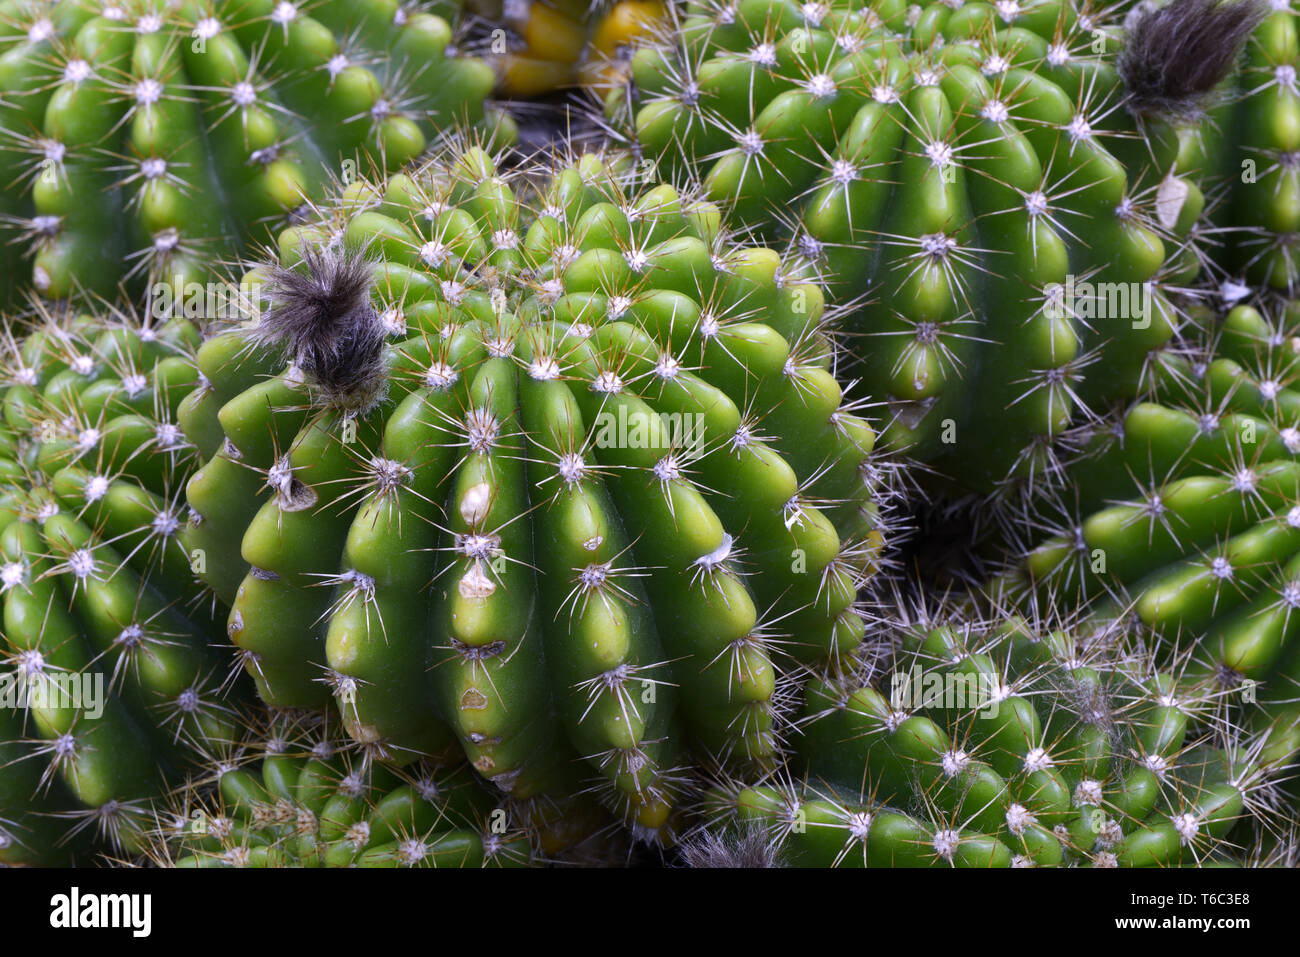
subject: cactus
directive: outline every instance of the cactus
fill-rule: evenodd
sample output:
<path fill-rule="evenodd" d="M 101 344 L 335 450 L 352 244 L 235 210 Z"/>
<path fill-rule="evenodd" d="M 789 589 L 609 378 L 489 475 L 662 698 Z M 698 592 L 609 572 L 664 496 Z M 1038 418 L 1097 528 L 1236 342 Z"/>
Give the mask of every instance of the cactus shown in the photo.
<path fill-rule="evenodd" d="M 590 3 L 586 0 L 509 0 L 503 3 L 471 3 L 470 8 L 486 19 L 490 32 L 487 59 L 498 74 L 498 92 L 508 96 L 533 97 L 580 85 L 590 87 L 611 87 L 622 81 L 628 70 L 631 53 L 637 43 L 653 35 L 668 15 L 662 0 L 618 0 L 612 3 Z M 512 35 L 508 37 L 502 22 Z"/>
<path fill-rule="evenodd" d="M 294 218 L 330 183 L 372 165 L 392 170 L 414 157 L 451 121 L 498 125 L 508 138 L 509 124 L 483 111 L 494 77 L 484 61 L 450 54 L 451 27 L 440 16 L 409 12 L 395 0 L 298 4 L 288 0 L 126 0 L 97 4 L 73 0 L 6 0 L 0 7 L 0 161 L 7 171 L 0 211 L 29 249 L 33 285 L 50 298 L 63 298 L 79 289 L 110 295 L 120 282 L 203 282 L 217 261 L 232 260 Z"/>
<path fill-rule="evenodd" d="M 766 838 L 769 861 L 788 866 L 946 867 L 1195 865 L 1235 854 L 1240 833 L 1252 831 L 1251 817 L 1268 818 L 1278 769 L 1262 760 L 1254 738 L 1224 731 L 1210 720 L 1213 699 L 1179 674 L 1163 671 L 1068 627 L 1049 630 L 1003 615 L 997 626 L 945 613 L 936 621 L 898 618 L 899 646 L 889 687 L 876 687 L 862 677 L 817 682 L 810 686 L 803 715 L 802 763 L 771 779 L 721 781 L 701 802 L 710 815 L 701 836 L 688 839 L 688 861 L 710 847 L 743 848 L 755 832 Z"/>
<path fill-rule="evenodd" d="M 1296 14 L 1287 0 L 1270 0 L 1268 16 L 1258 26 L 1247 45 L 1242 68 L 1219 105 L 1211 111 L 1211 123 L 1186 133 L 1178 167 L 1211 183 L 1213 240 L 1227 248 L 1215 253 L 1219 273 L 1252 285 L 1294 294 L 1300 277 L 1300 260 L 1296 245 L 1300 229 L 1300 89 L 1297 85 L 1297 71 L 1300 67 L 1300 35 L 1297 31 Z"/>
<path fill-rule="evenodd" d="M 0 591 L 4 625 L 0 642 L 6 693 L 4 726 L 0 730 L 0 789 L 6 834 L 49 829 L 45 814 L 58 813 L 75 832 L 93 832 L 100 850 L 124 851 L 138 846 L 149 806 L 195 754 L 221 747 L 235 732 L 227 657 L 210 647 L 225 636 L 211 600 L 206 601 L 177 539 L 183 520 L 183 481 L 193 456 L 172 416 L 195 379 L 190 356 L 198 333 L 182 319 L 157 327 L 104 307 L 57 317 L 43 311 L 24 318 L 29 331 L 21 340 L 10 334 L 4 352 L 3 429 L 0 433 Z"/>
<path fill-rule="evenodd" d="M 43 865 L 60 865 L 69 862 L 70 849 L 65 846 L 63 830 L 57 817 L 74 809 L 75 805 L 61 783 L 56 782 L 42 794 L 41 767 L 29 759 L 29 748 L 23 743 L 23 725 L 18 712 L 6 702 L 0 709 L 0 866 Z"/>
<path fill-rule="evenodd" d="M 1292 613 L 1300 599 L 1300 475 L 1295 457 L 1300 451 L 1300 396 L 1292 389 L 1298 353 L 1290 308 L 1270 318 L 1252 306 L 1237 306 L 1213 326 L 1212 340 L 1191 360 L 1170 356 L 1153 400 L 1137 403 L 1120 420 L 1091 429 L 1064 495 L 1027 522 L 1036 540 L 1014 567 L 991 585 L 992 593 L 1024 607 L 1071 608 L 1083 617 L 1087 628 L 1115 635 L 1167 663 L 1180 662 L 1185 676 L 1210 690 L 1224 719 L 1261 734 L 1261 755 L 1271 763 L 1294 762 L 1300 754 L 1300 649 Z"/>
<path fill-rule="evenodd" d="M 254 271 L 270 301 L 260 318 L 209 337 L 197 354 L 203 381 L 179 412 L 186 433 L 208 461 L 189 482 L 186 547 L 203 558 L 202 576 L 231 607 L 229 631 L 264 699 L 275 707 L 317 707 L 335 696 L 350 735 L 399 761 L 461 747 L 478 771 L 520 800 L 571 793 L 577 778 L 595 776 L 632 822 L 652 833 L 667 823 L 679 764 L 691 747 L 760 763 L 775 760 L 791 659 L 832 664 L 849 656 L 864 634 L 856 593 L 881 550 L 887 473 L 871 456 L 874 434 L 832 376 L 818 287 L 784 280 L 774 251 L 730 245 L 718 236 L 718 209 L 648 180 L 628 162 L 589 154 L 551 171 L 500 172 L 483 149 L 471 145 L 410 174 L 349 190 L 325 220 L 282 233 L 280 266 Z"/>
<path fill-rule="evenodd" d="M 1170 375 L 1156 400 L 1133 405 L 1118 428 L 1100 426 L 1084 448 L 1056 524 L 1049 515 L 1039 517 L 1039 527 L 1055 528 L 1026 555 L 1017 577 L 1040 600 L 1088 607 L 1091 620 L 1137 627 L 1151 644 L 1195 646 L 1191 669 L 1232 689 L 1245 680 L 1261 683 L 1300 679 L 1300 645 L 1295 645 L 1291 610 L 1300 598 L 1300 511 L 1294 507 L 1300 490 L 1300 395 L 1292 389 L 1297 360 L 1296 343 L 1284 326 L 1249 306 L 1237 306 L 1224 318 L 1208 362 L 1190 363 L 1179 376 Z"/>
<path fill-rule="evenodd" d="M 168 807 L 158 814 L 153 843 L 146 854 L 154 863 L 179 867 L 462 867 L 527 865 L 534 857 L 527 833 L 509 825 L 507 809 L 499 808 L 466 766 L 444 768 L 413 766 L 398 771 L 375 763 L 355 747 L 339 741 L 317 720 L 303 721 L 276 715 L 264 733 L 243 743 L 235 755 L 176 791 Z"/>
<path fill-rule="evenodd" d="M 979 490 L 1055 470 L 1052 443 L 1079 417 L 1144 386 L 1148 353 L 1170 339 L 1181 320 L 1162 288 L 1191 279 L 1200 265 L 1189 235 L 1204 202 L 1196 181 L 1172 176 L 1181 127 L 1194 122 L 1210 85 L 1230 68 L 1254 4 L 1212 5 L 1194 25 L 1199 43 L 1162 44 L 1163 32 L 1122 30 L 1114 12 L 1062 0 L 1002 3 L 795 3 L 790 0 L 695 1 L 663 44 L 636 52 L 631 87 L 610 95 L 606 114 L 651 158 L 668 168 L 699 169 L 709 198 L 727 206 L 732 222 L 788 244 L 841 302 L 859 302 L 842 324 L 870 394 L 890 400 L 895 414 L 884 437 L 947 474 L 961 488 Z M 1180 10 L 1201 0 L 1177 0 Z"/>

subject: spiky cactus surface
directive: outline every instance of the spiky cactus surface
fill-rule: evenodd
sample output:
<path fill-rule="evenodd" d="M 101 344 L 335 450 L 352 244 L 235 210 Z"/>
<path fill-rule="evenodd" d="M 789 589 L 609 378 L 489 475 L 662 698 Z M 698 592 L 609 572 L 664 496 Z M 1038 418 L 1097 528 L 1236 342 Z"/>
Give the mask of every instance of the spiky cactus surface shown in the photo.
<path fill-rule="evenodd" d="M 1139 403 L 1129 410 L 1118 427 L 1101 426 L 1087 444 L 1062 504 L 1060 525 L 1026 556 L 1020 577 L 1039 600 L 1089 608 L 1094 620 L 1138 626 L 1157 647 L 1195 647 L 1196 669 L 1234 688 L 1243 680 L 1294 682 L 1300 675 L 1300 650 L 1291 641 L 1300 620 L 1291 615 L 1300 600 L 1300 466 L 1300 395 L 1293 391 L 1298 341 L 1286 325 L 1286 313 L 1271 320 L 1252 307 L 1239 306 L 1225 316 L 1208 360 L 1170 366 L 1157 401 Z"/>
<path fill-rule="evenodd" d="M 1270 760 L 1294 760 L 1300 752 L 1299 706 L 1300 654 L 1294 613 L 1300 601 L 1300 478 L 1295 457 L 1300 451 L 1300 397 L 1292 390 L 1298 354 L 1290 309 L 1270 318 L 1250 306 L 1239 306 L 1215 325 L 1212 348 L 1189 362 L 1169 361 L 1157 400 L 1133 405 L 1121 422 L 1098 427 L 1073 468 L 1066 495 L 1031 521 L 1036 542 L 1015 571 L 995 582 L 991 590 L 1018 602 L 1078 612 L 1091 630 L 1123 637 L 1212 689 L 1225 716 L 1263 732 Z"/>
<path fill-rule="evenodd" d="M 193 455 L 175 423 L 175 409 L 196 380 L 191 356 L 198 333 L 182 320 L 156 327 L 106 310 L 28 317 L 28 334 L 18 339 L 11 331 L 5 349 L 0 500 L 0 580 L 4 632 L 0 640 L 6 693 L 0 780 L 6 841 L 24 842 L 21 831 L 48 829 L 41 814 L 66 811 L 63 828 L 95 835 L 102 849 L 129 850 L 138 845 L 142 817 L 192 755 L 223 746 L 236 728 L 228 695 L 228 655 L 213 647 L 225 637 L 211 599 L 205 602 L 177 536 L 184 519 L 183 481 Z"/>
<path fill-rule="evenodd" d="M 463 867 L 527 865 L 534 857 L 528 834 L 512 823 L 507 809 L 500 806 L 465 765 L 445 768 L 414 765 L 398 771 L 373 762 L 364 752 L 332 735 L 328 723 L 273 715 L 270 726 L 173 795 L 168 808 L 159 813 L 149 855 L 159 864 L 181 867 Z"/>
<path fill-rule="evenodd" d="M 1203 271 L 1291 291 L 1288 134 L 1296 37 L 1290 9 L 1253 0 L 1175 0 L 1102 9 L 1074 0 L 975 2 L 689 0 L 619 76 L 631 44 L 670 8 L 656 2 L 507 4 L 451 41 L 462 5 L 241 0 L 0 1 L 0 216 L 17 231 L 1 262 L 9 301 L 0 414 L 0 691 L 27 697 L 0 701 L 0 865 L 106 861 L 180 867 L 493 866 L 622 861 L 644 840 L 694 866 L 1166 866 L 1291 861 L 1300 734 L 1300 505 L 1300 348 L 1294 304 L 1209 315 L 1183 287 Z M 879 601 L 902 562 L 892 513 L 1010 484 L 1033 495 L 964 500 L 1015 545 L 1003 569 L 958 602 L 937 598 L 924 542 L 906 554 L 907 582 Z M 497 70 L 498 89 L 526 96 L 572 82 L 607 91 L 607 120 L 635 149 L 530 160 L 493 151 L 515 134 L 483 106 Z M 1223 179 L 1241 149 L 1274 158 L 1260 194 Z M 484 25 L 523 44 L 481 47 Z M 1224 81 L 1251 33 L 1243 78 Z"/>
<path fill-rule="evenodd" d="M 1149 351 L 1170 339 L 1179 320 L 1160 287 L 1192 277 L 1200 266 L 1184 242 L 1203 205 L 1196 182 L 1172 176 L 1180 123 L 1191 122 L 1206 89 L 1229 69 L 1242 33 L 1237 5 L 1204 5 L 1172 25 L 1126 37 L 1117 11 L 1055 0 L 1020 3 L 796 3 L 786 0 L 691 3 L 663 45 L 636 53 L 631 87 L 610 97 L 610 115 L 625 114 L 639 149 L 666 167 L 695 169 L 733 221 L 785 242 L 827 281 L 833 294 L 862 304 L 845 314 L 844 330 L 871 394 L 894 404 L 887 436 L 972 489 L 1037 474 L 1055 464 L 1049 446 L 1079 411 L 1137 393 Z M 1192 31 L 1200 43 L 1162 43 L 1171 31 Z"/>
<path fill-rule="evenodd" d="M 1293 294 L 1300 282 L 1300 157 L 1300 88 L 1297 84 L 1297 71 L 1300 67 L 1300 39 L 1294 6 L 1286 0 L 1273 0 L 1262 7 L 1268 12 L 1248 41 L 1239 73 L 1224 91 L 1223 102 L 1210 112 L 1210 123 L 1187 133 L 1179 167 L 1201 177 L 1206 182 L 1212 202 L 1216 264 L 1219 274 L 1240 282 Z"/>
<path fill-rule="evenodd" d="M 303 4 L 273 0 L 8 0 L 0 6 L 0 165 L 6 170 L 0 209 L 30 258 L 31 283 L 50 298 L 63 298 L 79 288 L 109 294 L 123 281 L 179 283 L 208 280 L 216 262 L 235 260 L 257 241 L 268 239 L 334 181 L 346 181 L 370 168 L 394 169 L 418 154 L 451 122 L 498 125 L 483 111 L 494 73 L 482 60 L 453 54 L 451 27 L 437 15 L 409 11 L 395 0 Z"/>
<path fill-rule="evenodd" d="M 333 693 L 352 738 L 384 747 L 396 760 L 461 748 L 479 772 L 519 798 L 569 791 L 573 777 L 605 779 L 621 811 L 652 830 L 668 819 L 677 765 L 696 747 L 747 761 L 770 762 L 790 660 L 836 664 L 863 638 L 855 601 L 882 544 L 872 430 L 844 399 L 821 332 L 822 296 L 815 284 L 785 281 L 772 250 L 731 246 L 718 236 L 718 210 L 641 176 L 637 167 L 591 155 L 535 176 L 502 173 L 474 146 L 412 173 L 349 191 L 328 220 L 284 233 L 281 265 L 266 273 L 269 306 L 257 323 L 212 336 L 198 351 L 203 383 L 180 410 L 186 433 L 208 461 L 189 483 L 186 547 L 204 556 L 203 576 L 232 608 L 228 628 L 265 700 L 279 706 L 321 706 Z"/>
<path fill-rule="evenodd" d="M 1245 819 L 1269 807 L 1275 768 L 1261 757 L 1256 740 L 1216 726 L 1212 698 L 1167 672 L 1069 629 L 1040 631 L 1015 618 L 993 626 L 947 617 L 941 622 L 901 623 L 900 648 L 887 681 L 833 680 L 811 687 L 801 720 L 803 761 L 773 780 L 717 785 L 705 799 L 711 818 L 702 835 L 687 841 L 687 860 L 715 861 L 739 847 L 770 865 L 883 867 L 1156 866 L 1203 864 L 1235 853 L 1252 828 Z"/>
<path fill-rule="evenodd" d="M 65 846 L 66 827 L 57 818 L 75 807 L 61 782 L 52 782 L 49 787 L 42 787 L 42 767 L 39 762 L 31 760 L 31 749 L 23 743 L 24 730 L 20 711 L 6 706 L 0 709 L 0 842 L 0 866 L 45 865 L 61 865 L 69 862 L 70 849 Z"/>

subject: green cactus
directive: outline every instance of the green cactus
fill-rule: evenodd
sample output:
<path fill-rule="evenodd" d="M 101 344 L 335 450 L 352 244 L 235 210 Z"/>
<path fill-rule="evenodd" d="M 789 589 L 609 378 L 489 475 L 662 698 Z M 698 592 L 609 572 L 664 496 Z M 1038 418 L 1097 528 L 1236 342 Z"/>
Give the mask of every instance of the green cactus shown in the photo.
<path fill-rule="evenodd" d="M 493 86 L 493 72 L 482 60 L 454 55 L 451 27 L 437 15 L 410 11 L 396 0 L 301 4 L 288 0 L 5 0 L 0 5 L 0 164 L 8 171 L 0 188 L 0 211 L 27 244 L 34 287 L 53 299 L 81 289 L 110 295 L 122 281 L 176 284 L 207 281 L 216 262 L 234 260 L 299 216 L 330 183 L 370 168 L 394 169 L 417 155 L 452 121 L 500 126 L 501 136 L 511 136 L 509 121 L 485 114 L 483 102 Z"/>
<path fill-rule="evenodd" d="M 784 280 L 772 250 L 733 246 L 718 238 L 718 209 L 643 177 L 637 166 L 591 154 L 550 171 L 503 174 L 478 146 L 403 175 L 348 190 L 328 221 L 289 229 L 281 238 L 283 268 L 249 275 L 269 281 L 269 307 L 258 320 L 208 338 L 197 354 L 204 385 L 182 403 L 181 423 L 207 462 L 189 483 L 186 546 L 204 559 L 203 577 L 231 607 L 229 631 L 264 699 L 276 707 L 315 707 L 337 698 L 349 734 L 399 760 L 461 747 L 477 770 L 519 799 L 569 793 L 584 774 L 613 784 L 616 807 L 648 831 L 666 823 L 681 761 L 690 746 L 762 763 L 774 760 L 790 659 L 832 664 L 849 656 L 864 634 L 856 594 L 880 552 L 885 474 L 870 458 L 874 435 L 832 377 L 818 287 Z"/>
<path fill-rule="evenodd" d="M 1261 683 L 1300 679 L 1300 646 L 1291 640 L 1300 621 L 1290 613 L 1300 602 L 1300 482 L 1300 394 L 1291 389 L 1300 356 L 1291 333 L 1250 306 L 1238 306 L 1223 321 L 1209 362 L 1187 365 L 1179 376 L 1170 375 L 1157 401 L 1138 403 L 1127 412 L 1120 428 L 1098 427 L 1076 466 L 1059 531 L 1037 544 L 1025 559 L 1019 576 L 1041 601 L 1090 602 L 1092 620 L 1136 626 L 1154 644 L 1195 644 L 1193 669 L 1232 688 L 1245 679 Z"/>
<path fill-rule="evenodd" d="M 70 849 L 64 847 L 64 828 L 57 818 L 76 807 L 60 782 L 55 782 L 42 793 L 41 765 L 29 759 L 29 747 L 24 743 L 23 724 L 18 711 L 6 704 L 0 708 L 0 866 L 59 865 L 69 862 Z"/>
<path fill-rule="evenodd" d="M 198 333 L 182 320 L 157 327 L 105 309 L 56 317 L 43 312 L 26 318 L 29 334 L 8 340 L 4 353 L 3 428 L 0 432 L 0 597 L 3 605 L 2 672 L 8 692 L 4 708 L 16 708 L 0 731 L 5 760 L 0 763 L 0 790 L 6 795 L 1 816 L 21 829 L 43 828 L 42 813 L 65 811 L 74 830 L 95 829 L 101 849 L 126 850 L 137 846 L 147 809 L 194 753 L 218 748 L 235 733 L 226 657 L 210 647 L 225 636 L 211 600 L 205 602 L 177 536 L 183 522 L 182 481 L 192 468 L 193 449 L 185 446 L 173 413 L 196 380 L 190 355 Z"/>
<path fill-rule="evenodd" d="M 1213 255 L 1220 274 L 1258 286 L 1294 294 L 1300 281 L 1300 137 L 1300 88 L 1297 84 L 1297 71 L 1300 67 L 1300 42 L 1295 11 L 1287 0 L 1269 0 L 1269 12 L 1248 43 L 1241 72 L 1225 92 L 1224 102 L 1211 112 L 1211 123 L 1185 133 L 1179 168 L 1206 181 L 1212 209 L 1213 240 L 1227 248 Z"/>
<path fill-rule="evenodd" d="M 1086 627 L 1139 647 L 1211 690 L 1225 719 L 1262 734 L 1261 754 L 1274 764 L 1300 757 L 1300 646 L 1293 612 L 1300 603 L 1300 435 L 1300 395 L 1292 389 L 1300 351 L 1291 308 L 1270 319 L 1252 306 L 1237 306 L 1215 324 L 1209 347 L 1191 357 L 1169 356 L 1155 400 L 1137 403 L 1119 421 L 1092 428 L 1063 495 L 1028 519 L 1035 539 L 1015 567 L 992 584 L 991 593 L 1023 607 L 1070 609 L 1085 617 Z"/>
<path fill-rule="evenodd" d="M 703 856 L 698 849 L 752 845 L 754 833 L 765 839 L 769 861 L 788 866 L 946 867 L 1195 865 L 1236 853 L 1238 832 L 1252 829 L 1246 818 L 1265 815 L 1278 769 L 1264 762 L 1248 736 L 1221 733 L 1210 720 L 1214 700 L 1183 679 L 1067 628 L 1045 631 L 1006 617 L 996 626 L 944 615 L 943 623 L 898 621 L 899 649 L 888 684 L 877 687 L 862 679 L 820 681 L 810 687 L 802 718 L 801 758 L 782 779 L 725 781 L 708 791 L 702 805 L 710 815 L 703 834 L 687 839 L 687 860 Z"/>
<path fill-rule="evenodd" d="M 1128 89 L 1122 77 L 1142 72 L 1124 64 L 1158 56 L 1146 45 L 1128 52 L 1116 11 L 1063 0 L 993 3 L 796 3 L 791 0 L 695 1 L 661 46 L 640 50 L 633 59 L 633 85 L 610 96 L 606 109 L 615 128 L 626 125 L 643 153 L 666 167 L 698 169 L 709 199 L 727 205 L 732 223 L 782 241 L 829 285 L 832 296 L 849 304 L 842 326 L 869 392 L 893 405 L 885 438 L 928 462 L 966 489 L 987 490 L 999 483 L 1054 470 L 1053 443 L 1081 413 L 1136 394 L 1144 382 L 1149 352 L 1169 340 L 1181 321 L 1162 289 L 1195 276 L 1200 261 L 1187 241 L 1204 203 L 1196 181 L 1172 176 L 1181 126 L 1191 122 L 1200 93 L 1182 90 L 1175 110 L 1158 84 L 1143 75 L 1141 90 Z M 1237 35 L 1225 27 L 1215 66 L 1228 69 Z"/>
<path fill-rule="evenodd" d="M 497 806 L 467 766 L 444 768 L 413 766 L 398 771 L 373 762 L 362 752 L 335 739 L 317 720 L 305 723 L 276 716 L 269 733 L 244 744 L 236 756 L 178 790 L 159 817 L 148 856 L 154 863 L 179 867 L 463 867 L 527 865 L 534 857 L 527 832 L 510 825 L 508 810 Z"/>

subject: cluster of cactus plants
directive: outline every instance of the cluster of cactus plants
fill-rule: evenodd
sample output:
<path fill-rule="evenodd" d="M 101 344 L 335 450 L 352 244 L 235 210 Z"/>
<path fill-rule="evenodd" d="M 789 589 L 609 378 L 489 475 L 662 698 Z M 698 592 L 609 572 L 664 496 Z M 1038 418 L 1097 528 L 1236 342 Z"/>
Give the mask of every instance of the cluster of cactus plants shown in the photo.
<path fill-rule="evenodd" d="M 123 863 L 176 867 L 482 867 L 625 862 L 634 847 L 687 866 L 1203 866 L 1293 864 L 1300 737 L 1300 312 L 1293 295 L 1296 18 L 1285 1 L 1182 0 L 1097 6 L 1082 0 L 459 2 L 213 0 L 0 0 L 0 309 L 0 865 Z M 998 531 L 963 541 L 981 559 L 957 593 L 936 582 L 908 516 L 962 508 Z M 554 117 L 557 133 L 542 155 L 525 154 L 511 108 Z M 582 88 L 602 145 L 564 143 Z"/>

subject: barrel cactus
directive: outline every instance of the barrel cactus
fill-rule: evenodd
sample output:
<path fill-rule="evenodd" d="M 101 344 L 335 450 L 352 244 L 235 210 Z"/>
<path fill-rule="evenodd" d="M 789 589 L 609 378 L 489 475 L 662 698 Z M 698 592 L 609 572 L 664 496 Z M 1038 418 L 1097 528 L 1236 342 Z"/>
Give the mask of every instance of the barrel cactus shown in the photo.
<path fill-rule="evenodd" d="M 182 867 L 464 867 L 528 865 L 534 857 L 528 834 L 511 823 L 507 809 L 499 807 L 466 765 L 441 768 L 415 765 L 399 770 L 375 763 L 355 745 L 339 740 L 319 715 L 274 715 L 240 744 L 239 749 L 177 790 L 158 815 L 147 856 L 155 864 Z"/>
<path fill-rule="evenodd" d="M 1300 648 L 1292 615 L 1300 584 L 1300 472 L 1296 471 L 1300 401 L 1291 387 L 1298 354 L 1294 309 L 1263 311 L 1241 305 L 1210 324 L 1209 346 L 1186 362 L 1171 356 L 1153 401 L 1138 402 L 1120 418 L 1092 429 L 1062 497 L 1030 519 L 1033 537 L 1016 565 L 992 584 L 993 593 L 1024 607 L 1074 608 L 1090 630 L 1111 634 L 1163 662 L 1180 662 L 1185 675 L 1209 689 L 1224 720 L 1261 734 L 1260 751 L 1271 762 L 1295 762 L 1300 755 L 1300 710 L 1296 693 L 1300 672 Z"/>
<path fill-rule="evenodd" d="M 396 0 L 301 4 L 286 0 L 53 0 L 6 0 L 0 7 L 0 162 L 7 171 L 0 211 L 13 229 L 6 242 L 25 241 L 34 287 L 55 299 L 80 289 L 109 294 L 123 281 L 183 285 L 210 279 L 214 262 L 233 260 L 299 216 L 328 184 L 370 168 L 393 169 L 420 153 L 449 122 L 496 124 L 483 105 L 494 84 L 493 70 L 482 60 L 453 54 L 451 27 L 440 16 L 410 11 Z"/>
<path fill-rule="evenodd" d="M 867 390 L 893 407 L 885 438 L 947 474 L 962 488 L 980 490 L 1054 471 L 1053 441 L 1079 416 L 1137 392 L 1145 380 L 1148 352 L 1169 340 L 1181 321 L 1163 290 L 1193 277 L 1201 264 L 1189 243 L 1204 202 L 1196 180 L 1172 175 L 1182 128 L 1193 123 L 1251 27 L 1254 5 L 1177 0 L 1175 22 L 1143 28 L 1145 8 L 1126 34 L 1118 10 L 1060 0 L 996 3 L 796 3 L 791 0 L 695 0 L 662 44 L 635 54 L 631 86 L 610 95 L 606 113 L 648 157 L 666 167 L 698 169 L 709 198 L 727 207 L 732 222 L 788 244 L 849 308 L 840 330 L 858 357 Z"/>
<path fill-rule="evenodd" d="M 349 734 L 399 760 L 460 747 L 479 772 L 519 799 L 570 792 L 586 776 L 605 781 L 618 809 L 650 831 L 665 824 L 688 747 L 760 763 L 776 757 L 783 704 L 799 659 L 830 665 L 850 655 L 865 630 L 856 595 L 880 553 L 884 472 L 872 461 L 873 432 L 833 378 L 818 286 L 785 280 L 772 250 L 732 246 L 719 237 L 717 207 L 685 198 L 621 159 L 587 155 L 549 171 L 501 172 L 481 148 L 468 146 L 411 173 L 349 189 L 326 219 L 282 234 L 280 264 L 259 271 L 267 303 L 260 317 L 209 337 L 197 354 L 203 384 L 182 403 L 181 423 L 207 463 L 190 479 L 185 542 L 214 591 L 230 605 L 229 632 L 264 699 L 277 707 L 317 707 L 335 696 Z"/>
<path fill-rule="evenodd" d="M 47 813 L 63 817 L 62 830 L 83 831 L 100 850 L 126 851 L 138 847 L 151 805 L 196 755 L 219 749 L 236 733 L 228 655 L 213 646 L 224 639 L 223 620 L 194 577 L 178 536 L 184 521 L 183 484 L 193 458 L 173 414 L 196 380 L 191 354 L 199 334 L 182 319 L 158 326 L 105 307 L 14 318 L 4 353 L 3 427 L 0 434 L 0 591 L 6 708 L 0 772 L 5 838 L 48 827 Z"/>
<path fill-rule="evenodd" d="M 945 615 L 940 622 L 898 620 L 899 647 L 888 682 L 838 678 L 811 686 L 802 717 L 801 763 L 774 779 L 725 779 L 705 795 L 707 822 L 686 844 L 686 860 L 709 864 L 739 853 L 771 865 L 827 867 L 1190 866 L 1234 855 L 1255 814 L 1268 818 L 1278 769 L 1262 758 L 1252 739 L 1211 722 L 1214 700 L 1175 672 L 1166 672 L 1069 627 L 1043 629 L 1006 615 L 996 625 Z"/>

